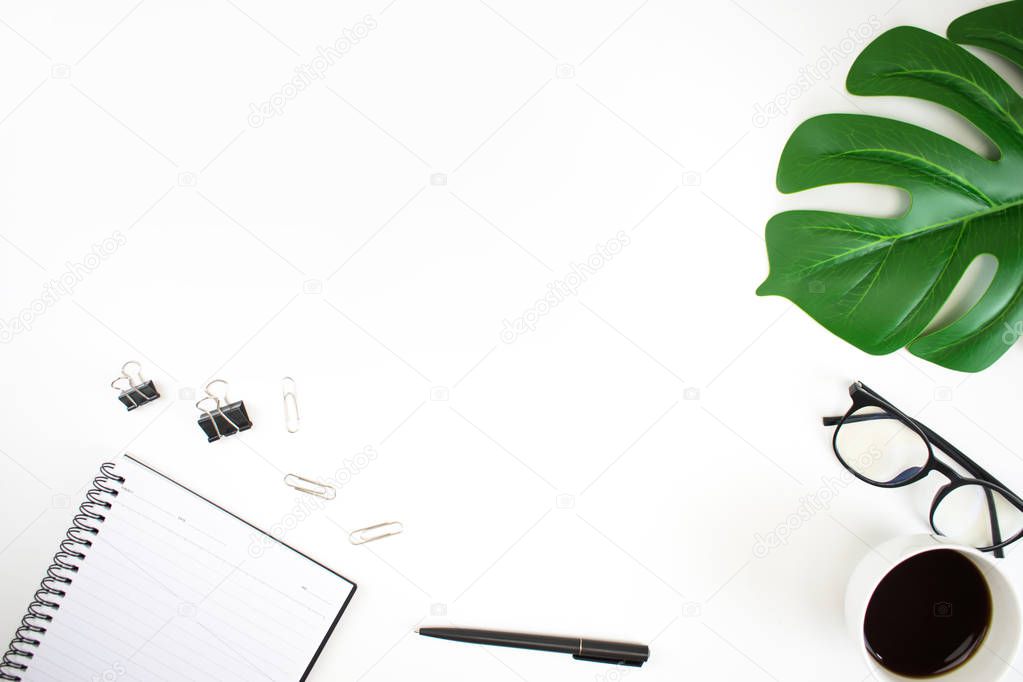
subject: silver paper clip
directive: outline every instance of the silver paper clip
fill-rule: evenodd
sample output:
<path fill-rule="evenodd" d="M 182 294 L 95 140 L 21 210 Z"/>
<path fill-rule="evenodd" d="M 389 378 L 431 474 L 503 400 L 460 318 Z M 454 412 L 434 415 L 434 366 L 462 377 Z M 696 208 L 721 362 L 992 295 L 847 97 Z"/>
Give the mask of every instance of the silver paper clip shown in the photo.
<path fill-rule="evenodd" d="M 296 490 L 325 499 L 330 500 L 336 498 L 336 490 L 333 486 L 299 476 L 295 474 L 287 474 L 284 478 L 284 482 L 289 486 Z"/>
<path fill-rule="evenodd" d="M 350 543 L 354 545 L 359 545 L 402 533 L 404 529 L 403 523 L 396 521 L 390 521 L 360 529 L 355 530 L 350 533 L 349 538 Z"/>
<path fill-rule="evenodd" d="M 296 392 L 298 388 L 294 379 L 286 376 L 282 380 L 282 390 L 284 409 L 284 416 L 286 429 L 290 433 L 295 433 L 299 430 L 300 422 L 300 416 Z"/>

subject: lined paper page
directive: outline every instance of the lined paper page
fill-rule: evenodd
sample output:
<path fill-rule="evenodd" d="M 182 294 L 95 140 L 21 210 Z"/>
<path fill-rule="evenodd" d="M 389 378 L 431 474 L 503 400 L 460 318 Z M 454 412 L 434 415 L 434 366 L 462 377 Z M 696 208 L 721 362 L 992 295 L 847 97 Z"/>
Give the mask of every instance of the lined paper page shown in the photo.
<path fill-rule="evenodd" d="M 23 679 L 44 682 L 74 680 L 221 681 L 300 680 L 354 589 L 354 584 L 259 532 L 247 524 L 133 460 L 121 458 L 115 470 L 126 479 L 68 591 Z"/>

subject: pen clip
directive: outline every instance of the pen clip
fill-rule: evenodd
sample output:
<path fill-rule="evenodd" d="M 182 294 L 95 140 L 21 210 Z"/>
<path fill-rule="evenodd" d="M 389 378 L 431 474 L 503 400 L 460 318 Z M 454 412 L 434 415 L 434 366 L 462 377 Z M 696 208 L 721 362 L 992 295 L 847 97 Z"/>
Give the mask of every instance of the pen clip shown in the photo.
<path fill-rule="evenodd" d="M 576 660 L 591 662 L 595 662 L 616 665 L 622 665 L 636 667 L 641 667 L 644 662 L 638 661 L 623 660 L 619 658 L 608 658 L 593 656 L 589 656 L 577 654 L 573 654 L 573 658 Z"/>
<path fill-rule="evenodd" d="M 587 639 L 580 639 L 578 652 L 573 654 L 574 659 L 593 662 L 598 662 L 607 664 L 640 667 L 649 658 L 649 646 L 643 645 Z"/>

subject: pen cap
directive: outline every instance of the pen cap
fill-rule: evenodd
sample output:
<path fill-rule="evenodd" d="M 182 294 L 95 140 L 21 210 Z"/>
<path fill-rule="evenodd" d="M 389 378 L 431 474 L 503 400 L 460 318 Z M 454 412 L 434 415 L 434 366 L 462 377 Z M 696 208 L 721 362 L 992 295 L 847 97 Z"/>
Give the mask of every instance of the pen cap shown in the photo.
<path fill-rule="evenodd" d="M 574 659 L 639 667 L 649 659 L 649 647 L 645 645 L 587 639 L 580 639 L 580 652 L 574 655 Z"/>

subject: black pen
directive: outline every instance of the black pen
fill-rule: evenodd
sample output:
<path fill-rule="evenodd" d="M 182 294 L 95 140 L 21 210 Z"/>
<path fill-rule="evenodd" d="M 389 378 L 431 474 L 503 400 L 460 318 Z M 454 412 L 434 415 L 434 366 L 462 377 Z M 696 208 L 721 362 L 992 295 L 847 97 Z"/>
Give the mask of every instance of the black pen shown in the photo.
<path fill-rule="evenodd" d="M 565 637 L 447 627 L 419 628 L 419 635 L 456 641 L 572 654 L 574 659 L 639 667 L 649 659 L 649 647 L 644 645 L 580 638 Z"/>

